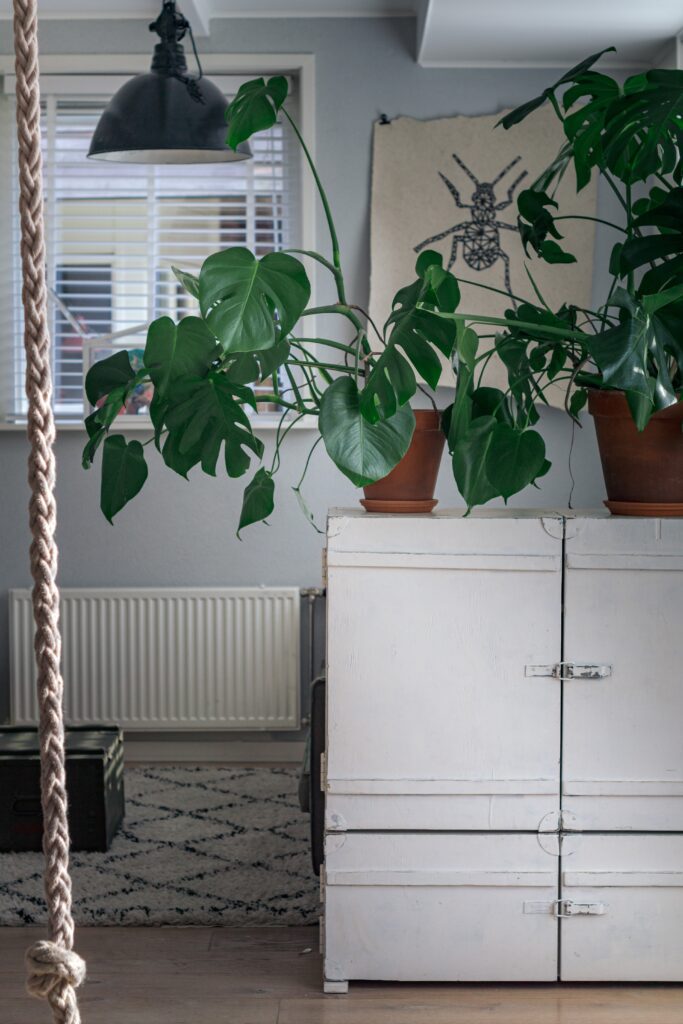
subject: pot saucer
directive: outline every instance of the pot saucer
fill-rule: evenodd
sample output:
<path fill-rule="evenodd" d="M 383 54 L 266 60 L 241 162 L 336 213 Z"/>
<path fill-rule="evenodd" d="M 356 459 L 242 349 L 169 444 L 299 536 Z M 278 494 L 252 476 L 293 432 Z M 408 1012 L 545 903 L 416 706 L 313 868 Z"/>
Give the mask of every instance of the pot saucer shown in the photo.
<path fill-rule="evenodd" d="M 683 502 L 645 502 L 605 500 L 604 504 L 613 515 L 628 516 L 657 517 L 683 517 Z"/>
<path fill-rule="evenodd" d="M 361 505 L 369 512 L 374 513 L 413 514 L 420 514 L 431 513 L 438 503 L 437 499 L 404 500 L 394 500 L 365 498 L 360 500 Z"/>

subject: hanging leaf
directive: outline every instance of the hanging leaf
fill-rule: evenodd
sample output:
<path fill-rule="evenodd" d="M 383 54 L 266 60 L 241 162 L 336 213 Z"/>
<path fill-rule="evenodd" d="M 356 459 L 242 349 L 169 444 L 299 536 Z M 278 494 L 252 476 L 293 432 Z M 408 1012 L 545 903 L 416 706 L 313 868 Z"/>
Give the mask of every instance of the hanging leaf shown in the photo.
<path fill-rule="evenodd" d="M 163 399 L 174 382 L 191 377 L 205 376 L 221 352 L 216 339 L 207 326 L 206 322 L 199 317 L 189 316 L 180 320 L 177 325 L 168 317 L 162 317 L 150 323 L 144 354 L 144 363 L 155 386 L 155 393 Z"/>
<path fill-rule="evenodd" d="M 260 468 L 246 488 L 244 494 L 237 535 L 239 537 L 240 531 L 247 526 L 266 519 L 274 511 L 274 482 L 271 473 L 263 468 Z"/>
<path fill-rule="evenodd" d="M 129 353 L 125 350 L 121 350 L 113 355 L 97 362 L 91 367 L 86 376 L 85 383 L 86 396 L 91 405 L 95 406 L 102 396 L 109 394 L 114 388 L 125 385 L 136 376 L 130 362 Z"/>
<path fill-rule="evenodd" d="M 473 420 L 468 431 L 454 446 L 452 457 L 453 473 L 459 491 L 465 501 L 468 511 L 475 506 L 484 504 L 499 494 L 489 481 L 486 470 L 486 458 L 492 442 L 495 419 L 489 416 L 484 416 Z"/>
<path fill-rule="evenodd" d="M 190 468 L 201 462 L 205 472 L 213 476 L 222 442 L 229 442 L 229 448 L 226 452 L 226 461 L 230 459 L 230 475 L 237 476 L 245 472 L 249 465 L 249 456 L 239 450 L 245 448 L 260 457 L 263 451 L 262 442 L 254 436 L 251 421 L 243 408 L 244 402 L 255 408 L 255 398 L 251 389 L 234 383 L 221 371 L 211 371 L 206 378 L 190 378 L 178 383 L 170 393 L 171 403 L 164 419 L 169 433 L 162 452 L 166 464 L 185 478 Z"/>
<path fill-rule="evenodd" d="M 123 435 L 117 434 L 109 437 L 104 441 L 103 452 L 100 506 L 102 511 L 109 522 L 113 523 L 113 517 L 134 497 L 139 493 L 147 478 L 148 472 L 142 444 L 136 440 L 127 441 Z"/>
<path fill-rule="evenodd" d="M 547 472 L 545 453 L 545 444 L 540 434 L 533 430 L 520 430 L 503 423 L 497 423 L 492 432 L 490 445 L 487 450 L 485 458 L 486 475 L 492 486 L 505 500 L 533 482 L 543 472 Z"/>
<path fill-rule="evenodd" d="M 259 260 L 246 248 L 237 247 L 211 255 L 203 264 L 199 279 L 199 294 L 201 311 L 209 327 L 221 342 L 226 352 L 251 352 L 271 348 L 291 331 L 307 304 L 310 294 L 310 285 L 303 265 L 294 257 L 281 252 L 271 252 Z"/>
<path fill-rule="evenodd" d="M 328 454 L 337 467 L 357 486 L 364 486 L 386 477 L 404 456 L 410 444 L 415 426 L 414 414 L 408 405 L 404 406 L 388 419 L 375 423 L 369 423 L 361 413 L 359 392 L 352 378 L 344 376 L 336 379 L 323 394 L 320 407 L 319 426 Z"/>

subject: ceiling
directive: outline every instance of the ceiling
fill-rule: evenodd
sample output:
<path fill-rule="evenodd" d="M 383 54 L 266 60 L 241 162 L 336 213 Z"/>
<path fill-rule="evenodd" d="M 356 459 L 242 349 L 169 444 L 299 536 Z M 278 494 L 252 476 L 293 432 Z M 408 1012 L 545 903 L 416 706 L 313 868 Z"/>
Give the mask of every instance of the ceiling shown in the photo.
<path fill-rule="evenodd" d="M 616 45 L 619 54 L 608 63 L 627 65 L 657 63 L 683 28 L 683 0 L 489 0 L 291 0 L 179 0 L 179 6 L 191 21 L 197 35 L 208 35 L 212 18 L 229 17 L 317 17 L 417 16 L 418 62 L 426 67 L 480 66 L 564 66 L 608 45 Z M 39 0 L 40 18 L 61 19 L 135 18 L 152 21 L 161 7 L 158 0 Z M 11 0 L 0 0 L 0 18 L 10 17 Z"/>

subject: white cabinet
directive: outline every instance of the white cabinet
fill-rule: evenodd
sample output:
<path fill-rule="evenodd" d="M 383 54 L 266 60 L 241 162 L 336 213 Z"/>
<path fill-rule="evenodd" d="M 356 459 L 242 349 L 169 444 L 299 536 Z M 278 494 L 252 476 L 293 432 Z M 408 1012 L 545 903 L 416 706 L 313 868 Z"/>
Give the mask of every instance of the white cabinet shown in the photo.
<path fill-rule="evenodd" d="M 678 980 L 683 978 L 683 836 L 623 835 L 628 832 L 683 832 L 683 698 L 678 633 L 683 605 L 683 520 L 626 520 L 595 514 L 486 510 L 468 517 L 447 511 L 424 517 L 374 516 L 352 511 L 332 512 L 328 532 L 328 615 L 325 914 L 325 977 L 328 990 L 342 991 L 349 979 L 422 980 Z"/>
<path fill-rule="evenodd" d="M 536 830 L 547 812 L 559 809 L 560 688 L 549 678 L 532 674 L 530 667 L 558 663 L 561 653 L 562 519 L 552 518 L 456 518 L 449 516 L 395 518 L 344 514 L 331 517 L 328 550 L 328 644 L 327 829 L 372 829 L 457 829 Z"/>
<path fill-rule="evenodd" d="M 565 615 L 565 656 L 610 665 L 610 675 L 599 680 L 573 680 L 564 686 L 563 805 L 575 815 L 583 830 L 610 830 L 683 831 L 683 665 L 681 640 L 683 627 L 683 520 L 578 518 L 566 524 Z"/>

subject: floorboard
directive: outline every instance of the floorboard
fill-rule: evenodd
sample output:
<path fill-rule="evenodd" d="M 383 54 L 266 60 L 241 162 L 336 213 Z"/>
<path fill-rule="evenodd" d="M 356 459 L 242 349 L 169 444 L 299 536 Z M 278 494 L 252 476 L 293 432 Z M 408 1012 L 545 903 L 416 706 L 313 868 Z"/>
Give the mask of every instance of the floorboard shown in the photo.
<path fill-rule="evenodd" d="M 322 996 L 320 985 L 321 966 L 317 946 L 317 929 L 303 928 L 80 928 L 77 948 L 88 960 L 88 981 L 81 995 L 84 1024 L 683 1024 L 683 986 L 506 985 L 407 985 L 353 984 L 347 996 Z M 47 1008 L 23 994 L 23 949 L 42 933 L 39 929 L 0 929 L 0 1020 L 5 1024 L 50 1024 Z"/>

